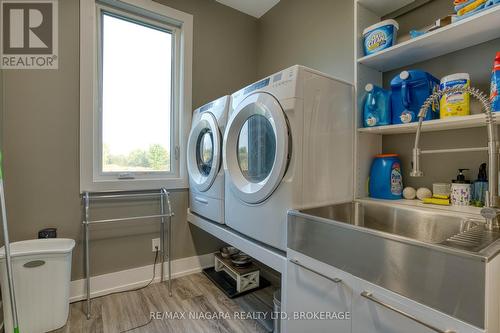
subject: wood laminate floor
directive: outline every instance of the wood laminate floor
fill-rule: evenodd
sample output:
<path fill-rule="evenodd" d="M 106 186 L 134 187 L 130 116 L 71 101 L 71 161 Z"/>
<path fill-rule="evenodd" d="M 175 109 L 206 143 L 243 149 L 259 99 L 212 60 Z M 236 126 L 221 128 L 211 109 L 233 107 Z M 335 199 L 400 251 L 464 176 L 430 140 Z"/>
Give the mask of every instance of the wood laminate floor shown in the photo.
<path fill-rule="evenodd" d="M 153 319 L 149 325 L 127 332 L 140 333 L 220 333 L 262 333 L 267 332 L 256 320 L 235 318 L 235 313 L 245 312 L 244 300 L 246 296 L 232 300 L 227 297 L 201 273 L 199 273 L 172 280 L 173 297 L 168 296 L 167 283 L 157 283 L 139 291 L 128 292 L 101 297 L 92 300 L 92 316 L 90 320 L 86 319 L 84 312 L 84 302 L 71 303 L 69 317 L 66 325 L 53 333 L 117 333 L 145 323 L 150 319 L 150 312 L 155 312 L 179 314 L 183 313 L 187 316 L 191 313 L 198 315 L 210 313 L 228 313 L 231 318 L 203 319 Z M 258 292 L 272 296 L 273 288 L 269 287 Z"/>

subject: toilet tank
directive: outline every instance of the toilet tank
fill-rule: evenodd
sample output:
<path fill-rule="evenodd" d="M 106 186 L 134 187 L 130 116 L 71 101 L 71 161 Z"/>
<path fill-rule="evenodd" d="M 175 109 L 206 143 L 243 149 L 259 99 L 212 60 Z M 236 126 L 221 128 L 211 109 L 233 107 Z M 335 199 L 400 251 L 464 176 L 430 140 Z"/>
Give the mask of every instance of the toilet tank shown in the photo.
<path fill-rule="evenodd" d="M 51 331 L 64 326 L 68 317 L 69 307 L 69 293 L 72 251 L 75 245 L 75 241 L 71 239 L 59 239 L 44 239 L 30 240 L 11 243 L 11 252 L 14 284 L 19 322 L 19 330 L 24 333 L 34 333 Z M 12 314 L 9 299 L 9 289 L 5 261 L 5 250 L 3 246 L 0 250 L 0 278 L 2 297 L 5 332 L 13 332 Z"/>

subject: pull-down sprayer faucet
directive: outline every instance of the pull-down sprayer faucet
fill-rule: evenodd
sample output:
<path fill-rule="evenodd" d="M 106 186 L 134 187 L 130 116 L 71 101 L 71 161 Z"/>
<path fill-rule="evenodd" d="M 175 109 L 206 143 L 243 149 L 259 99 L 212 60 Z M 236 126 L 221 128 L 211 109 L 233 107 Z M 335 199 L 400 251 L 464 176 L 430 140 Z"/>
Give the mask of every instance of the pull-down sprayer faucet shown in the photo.
<path fill-rule="evenodd" d="M 412 156 L 412 170 L 410 174 L 413 177 L 422 177 L 423 173 L 420 168 L 420 156 L 424 154 L 465 152 L 478 151 L 487 151 L 489 156 L 488 171 L 488 190 L 486 194 L 485 207 L 481 210 L 481 214 L 486 220 L 486 229 L 491 230 L 500 228 L 498 220 L 500 212 L 498 176 L 499 170 L 498 166 L 499 150 L 498 134 L 494 115 L 491 110 L 491 106 L 488 97 L 483 93 L 477 89 L 469 87 L 456 87 L 434 92 L 430 97 L 429 96 L 420 109 L 418 116 L 419 120 L 415 139 L 415 143 Z M 448 94 L 455 94 L 457 93 L 468 93 L 477 99 L 481 103 L 485 115 L 488 135 L 488 146 L 477 148 L 467 148 L 432 150 L 422 150 L 419 148 L 422 124 L 428 110 L 434 103 L 438 103 L 443 95 Z"/>

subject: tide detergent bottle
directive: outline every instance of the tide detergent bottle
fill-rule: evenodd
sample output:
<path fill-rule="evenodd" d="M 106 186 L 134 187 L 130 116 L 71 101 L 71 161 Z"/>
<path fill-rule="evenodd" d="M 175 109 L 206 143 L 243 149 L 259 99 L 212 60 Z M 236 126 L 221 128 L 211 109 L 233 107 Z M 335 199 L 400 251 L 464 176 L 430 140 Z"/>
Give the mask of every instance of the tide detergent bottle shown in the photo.
<path fill-rule="evenodd" d="M 490 100 L 493 113 L 494 112 L 500 112 L 500 97 L 499 93 L 500 77 L 500 52 L 497 52 L 496 55 L 494 62 L 491 79 L 491 89 Z"/>

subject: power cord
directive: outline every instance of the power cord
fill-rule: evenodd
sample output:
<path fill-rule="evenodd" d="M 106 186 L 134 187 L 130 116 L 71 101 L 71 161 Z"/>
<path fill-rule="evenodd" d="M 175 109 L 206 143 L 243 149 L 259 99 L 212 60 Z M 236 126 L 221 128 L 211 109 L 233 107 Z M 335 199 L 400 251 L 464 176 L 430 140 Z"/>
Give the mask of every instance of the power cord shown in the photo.
<path fill-rule="evenodd" d="M 106 296 L 117 294 L 139 291 L 144 289 L 151 285 L 151 284 L 154 280 L 156 276 L 156 267 L 159 251 L 159 249 L 157 245 L 155 248 L 155 255 L 153 269 L 153 275 L 150 281 L 145 285 L 141 287 L 124 291 L 120 291 L 111 293 L 104 296 Z M 153 318 L 151 317 L 146 323 L 124 330 L 123 330 L 118 333 L 123 333 L 128 332 L 147 326 L 152 322 Z"/>

